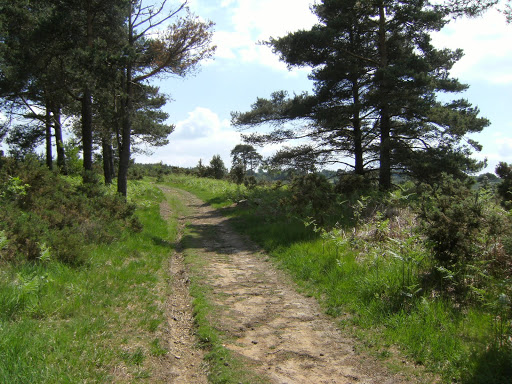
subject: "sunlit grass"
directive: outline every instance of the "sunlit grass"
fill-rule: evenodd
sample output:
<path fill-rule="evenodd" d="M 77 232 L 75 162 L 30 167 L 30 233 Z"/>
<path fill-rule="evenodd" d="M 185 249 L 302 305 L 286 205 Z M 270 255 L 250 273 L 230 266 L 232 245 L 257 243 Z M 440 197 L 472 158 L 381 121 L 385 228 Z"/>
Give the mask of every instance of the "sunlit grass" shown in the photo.
<path fill-rule="evenodd" d="M 244 198 L 248 191 L 244 185 L 237 185 L 225 180 L 218 180 L 207 178 L 200 178 L 177 174 L 173 174 L 170 178 L 171 184 L 185 190 L 193 193 L 203 200 L 209 202 L 213 207 L 220 208 L 228 206 Z"/>
<path fill-rule="evenodd" d="M 0 383 L 77 383 L 82 382 L 109 383 L 118 379 L 115 372 L 122 372 L 125 382 L 141 381 L 151 382 L 151 369 L 155 361 L 166 353 L 164 348 L 157 342 L 165 322 L 163 304 L 167 287 L 166 267 L 172 244 L 166 223 L 159 216 L 159 203 L 164 196 L 156 187 L 140 184 L 132 187 L 135 192 L 131 198 L 136 202 L 142 202 L 137 214 L 144 227 L 141 233 L 126 232 L 120 240 L 113 243 L 90 247 L 85 264 L 81 266 L 70 266 L 50 259 L 17 265 L 2 264 L 0 268 Z"/>

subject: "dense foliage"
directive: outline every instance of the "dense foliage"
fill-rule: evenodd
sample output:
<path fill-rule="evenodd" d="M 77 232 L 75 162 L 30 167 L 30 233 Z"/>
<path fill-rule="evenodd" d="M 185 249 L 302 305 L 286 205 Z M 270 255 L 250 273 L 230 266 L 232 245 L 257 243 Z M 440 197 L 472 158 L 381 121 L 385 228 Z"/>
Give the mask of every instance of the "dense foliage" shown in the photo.
<path fill-rule="evenodd" d="M 189 12 L 185 1 L 175 3 L 165 0 L 158 4 L 140 0 L 89 1 L 43 1 L 1 0 L 0 8 L 0 109 L 8 118 L 0 131 L 0 139 L 6 135 L 14 153 L 20 156 L 33 151 L 36 145 L 46 142 L 46 165 L 52 169 L 53 163 L 52 147 L 56 146 L 58 168 L 66 174 L 62 116 L 75 117 L 75 133 L 81 143 L 84 171 L 93 171 L 93 153 L 97 145 L 101 147 L 105 181 L 108 185 L 117 176 L 118 192 L 126 196 L 128 171 L 132 152 L 141 149 L 141 145 L 159 146 L 167 144 L 167 137 L 175 127 L 164 122 L 169 116 L 161 110 L 167 100 L 156 87 L 146 84 L 151 78 L 170 74 L 184 77 L 198 67 L 200 61 L 211 56 L 215 49 L 211 44 L 213 22 L 201 21 Z"/>
<path fill-rule="evenodd" d="M 512 165 L 502 162 L 500 162 L 496 168 L 496 173 L 502 180 L 501 184 L 498 185 L 498 192 L 502 199 L 502 205 L 508 209 L 512 209 Z"/>
<path fill-rule="evenodd" d="M 42 257 L 49 257 L 71 264 L 81 264 L 87 260 L 87 245 L 111 241 L 119 238 L 126 229 L 139 230 L 140 226 L 133 215 L 135 207 L 120 196 L 113 193 L 100 184 L 98 180 L 84 185 L 79 181 L 71 179 L 65 179 L 41 165 L 37 159 L 28 157 L 24 162 L 4 158 L 0 160 L 0 208 L 3 212 L 0 224 L 0 230 L 5 238 L 5 243 L 0 251 L 0 260 L 8 260 L 18 262 L 29 260 L 33 261 Z"/>

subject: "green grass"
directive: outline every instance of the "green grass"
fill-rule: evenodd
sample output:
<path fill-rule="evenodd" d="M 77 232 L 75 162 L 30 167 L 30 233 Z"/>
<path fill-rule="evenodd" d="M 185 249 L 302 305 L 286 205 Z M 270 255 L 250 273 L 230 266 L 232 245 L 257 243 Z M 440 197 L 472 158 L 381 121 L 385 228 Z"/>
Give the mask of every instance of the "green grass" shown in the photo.
<path fill-rule="evenodd" d="M 399 240 L 388 241 L 337 235 L 333 237 L 331 232 L 313 231 L 311 227 L 306 228 L 301 220 L 290 215 L 277 203 L 285 191 L 259 187 L 249 192 L 226 182 L 182 176 L 172 176 L 171 184 L 187 190 L 218 207 L 230 218 L 233 225 L 262 246 L 295 280 L 305 292 L 318 298 L 326 311 L 339 319 L 339 325 L 361 339 L 361 347 L 395 365 L 395 369 L 402 369 L 395 362 L 403 357 L 442 377 L 444 382 L 459 382 L 468 384 L 507 383 L 512 381 L 512 353 L 507 348 L 497 348 L 492 324 L 495 319 L 485 307 L 454 305 L 450 299 L 428 289 L 429 254 L 421 242 L 406 234 Z M 381 221 L 361 230 L 372 230 L 376 224 L 385 235 L 390 231 L 385 221 Z M 241 195 L 250 202 L 237 209 L 232 203 Z M 347 222 L 340 216 L 339 220 L 348 234 L 352 232 Z M 392 351 L 399 351 L 395 359 L 386 359 L 397 354 Z"/>
<path fill-rule="evenodd" d="M 232 204 L 244 198 L 247 193 L 247 189 L 242 184 L 240 186 L 224 180 L 218 180 L 206 178 L 199 178 L 176 174 L 171 176 L 172 185 L 193 193 L 201 199 L 207 202 L 216 208 L 223 208 Z"/>
<path fill-rule="evenodd" d="M 289 214 L 280 203 L 287 193 L 286 189 L 258 188 L 251 190 L 227 182 L 173 175 L 169 184 L 192 192 L 221 210 L 238 230 L 247 234 L 264 247 L 280 266 L 290 273 L 305 292 L 318 298 L 327 312 L 337 317 L 340 326 L 357 336 L 364 348 L 385 360 L 397 354 L 442 376 L 443 381 L 469 384 L 510 383 L 512 378 L 512 353 L 497 345 L 494 331 L 497 319 L 487 308 L 476 306 L 455 306 L 449 298 L 424 289 L 429 257 L 427 251 L 413 241 L 387 242 L 345 238 L 305 227 L 301 219 Z M 164 197 L 160 190 L 144 182 L 130 183 L 130 198 L 139 205 L 137 215 L 145 228 L 139 233 L 127 232 L 113 243 L 89 247 L 84 263 L 77 265 L 61 263 L 50 254 L 34 262 L 0 263 L 0 383 L 155 382 L 153 372 L 167 352 L 163 339 L 165 328 L 164 301 L 168 293 L 167 274 L 168 259 L 178 232 L 177 217 L 186 211 L 177 197 L 168 196 L 174 217 L 165 223 L 159 216 L 159 203 Z M 191 247 L 186 254 L 192 273 L 191 278 L 198 337 L 206 350 L 212 383 L 253 383 L 263 379 L 256 378 L 222 346 L 222 336 L 215 328 L 215 309 L 209 301 L 209 289 L 200 273 L 200 260 Z M 350 234 L 347 222 L 340 216 L 339 220 Z M 236 205 L 240 200 L 247 200 L 245 204 Z M 394 369 L 404 369 L 399 363 Z M 4 242 L 0 232 L 0 246 Z"/>
<path fill-rule="evenodd" d="M 0 265 L 0 383 L 73 383 L 84 382 L 107 383 L 119 379 L 114 372 L 122 369 L 125 382 L 143 381 L 151 382 L 151 370 L 154 362 L 166 352 L 157 341 L 165 323 L 162 292 L 166 290 L 167 284 L 166 267 L 172 243 L 167 225 L 160 217 L 158 204 L 163 197 L 160 191 L 153 187 L 140 183 L 132 186 L 132 199 L 142 203 L 136 214 L 145 227 L 141 233 L 126 232 L 120 240 L 110 244 L 90 247 L 85 264 L 81 266 L 70 266 L 51 259 L 15 265 L 4 264 Z"/>

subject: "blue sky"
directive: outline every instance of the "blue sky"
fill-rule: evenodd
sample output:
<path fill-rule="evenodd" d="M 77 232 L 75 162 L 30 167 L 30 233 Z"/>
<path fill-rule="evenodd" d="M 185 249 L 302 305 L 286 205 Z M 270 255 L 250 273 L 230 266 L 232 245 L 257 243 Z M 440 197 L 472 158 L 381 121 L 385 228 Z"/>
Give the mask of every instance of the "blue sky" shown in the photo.
<path fill-rule="evenodd" d="M 190 8 L 198 17 L 216 22 L 214 42 L 217 46 L 215 59 L 203 64 L 199 73 L 186 79 L 170 78 L 161 80 L 157 83 L 173 100 L 165 108 L 170 114 L 170 122 L 176 125 L 176 130 L 170 137 L 170 145 L 154 150 L 151 156 L 136 156 L 138 162 L 157 162 L 193 168 L 201 158 L 205 164 L 218 153 L 229 167 L 231 149 L 241 142 L 240 135 L 230 124 L 230 112 L 235 111 L 247 111 L 257 97 L 267 97 L 275 90 L 286 90 L 291 93 L 311 90 L 312 83 L 307 79 L 308 69 L 289 71 L 268 48 L 256 43 L 272 36 L 278 37 L 298 29 L 311 27 L 317 20 L 308 8 L 313 0 L 190 0 Z M 463 48 L 466 56 L 453 68 L 452 75 L 471 86 L 462 96 L 481 109 L 481 115 L 489 119 L 492 124 L 483 133 L 472 137 L 484 145 L 483 151 L 474 156 L 480 159 L 487 158 L 489 165 L 486 171 L 493 171 L 498 161 L 512 162 L 512 120 L 508 112 L 512 109 L 512 25 L 507 25 L 504 16 L 493 10 L 481 18 L 459 20 L 450 24 L 440 33 L 433 37 L 436 47 Z M 257 149 L 265 156 L 271 154 L 276 148 Z"/>

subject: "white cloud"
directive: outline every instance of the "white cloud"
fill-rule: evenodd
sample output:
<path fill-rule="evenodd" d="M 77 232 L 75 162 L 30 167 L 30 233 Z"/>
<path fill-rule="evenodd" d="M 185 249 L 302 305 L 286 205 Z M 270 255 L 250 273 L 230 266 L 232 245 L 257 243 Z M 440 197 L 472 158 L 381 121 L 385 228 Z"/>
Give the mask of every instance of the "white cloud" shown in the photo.
<path fill-rule="evenodd" d="M 464 81 L 473 81 L 478 80 L 497 84 L 512 83 L 512 43 L 512 26 L 506 23 L 504 15 L 495 10 L 488 12 L 481 17 L 472 19 L 464 18 L 448 24 L 441 32 L 433 35 L 433 43 L 440 48 L 444 47 L 453 49 L 460 48 L 464 50 L 465 55 L 453 68 L 452 75 L 460 78 Z"/>
<path fill-rule="evenodd" d="M 224 121 L 220 121 L 218 115 L 206 108 L 196 107 L 194 111 L 190 112 L 188 118 L 177 123 L 175 131 L 172 135 L 172 138 L 183 140 L 193 140 L 208 137 L 221 130 L 226 124 L 229 125 L 229 122 Z"/>
<path fill-rule="evenodd" d="M 287 71 L 286 65 L 280 62 L 277 56 L 271 52 L 271 48 L 257 44 L 258 42 L 267 40 L 271 37 L 280 37 L 297 30 L 310 28 L 317 20 L 309 8 L 312 0 L 222 0 L 221 7 L 229 8 L 230 20 L 229 25 L 217 26 L 221 28 L 214 34 L 214 42 L 217 46 L 216 58 L 235 60 L 246 63 L 255 63 L 278 70 Z"/>
<path fill-rule="evenodd" d="M 214 155 L 220 155 L 227 167 L 231 168 L 231 159 L 230 152 L 236 145 L 242 143 L 241 134 L 234 129 L 228 120 L 221 120 L 217 114 L 207 108 L 199 107 L 188 113 L 188 118 L 177 123 L 175 132 L 169 137 L 170 142 L 167 146 L 155 149 L 150 156 L 142 155 L 136 155 L 136 161 L 142 163 L 155 163 L 162 162 L 170 165 L 184 167 L 195 167 L 201 158 L 204 165 L 208 165 Z M 281 143 L 255 148 L 264 158 L 270 156 L 283 147 Z"/>
<path fill-rule="evenodd" d="M 150 157 L 146 156 L 138 156 L 136 160 L 139 162 L 148 162 L 152 163 L 161 161 L 170 165 L 186 167 L 195 167 L 201 158 L 204 164 L 208 164 L 211 159 L 214 155 L 220 155 L 228 168 L 230 165 L 230 152 L 235 146 L 241 142 L 240 134 L 233 129 L 228 120 L 221 120 L 217 114 L 206 108 L 198 107 L 189 113 L 188 118 L 177 123 L 175 132 L 170 137 L 170 142 L 167 146 L 156 149 Z"/>
<path fill-rule="evenodd" d="M 217 0 L 229 18 L 229 22 L 217 25 L 214 41 L 217 46 L 216 58 L 241 63 L 255 63 L 280 71 L 287 71 L 286 65 L 278 60 L 278 56 L 272 53 L 269 47 L 258 45 L 258 41 L 266 41 L 271 37 L 279 37 L 300 29 L 308 29 L 318 21 L 309 8 L 314 0 Z M 439 47 L 463 48 L 466 56 L 454 66 L 452 74 L 466 81 L 482 80 L 494 83 L 512 83 L 512 43 L 512 26 L 506 24 L 504 15 L 495 10 L 486 13 L 483 17 L 471 19 L 465 18 L 449 23 L 442 32 L 433 36 L 434 44 Z"/>
<path fill-rule="evenodd" d="M 502 161 L 506 161 L 508 162 L 512 161 L 512 138 L 508 137 L 509 138 L 501 138 L 498 142 L 497 140 L 498 153 L 501 159 L 505 159 Z"/>
<path fill-rule="evenodd" d="M 258 45 L 258 41 L 266 41 L 271 37 L 279 37 L 300 29 L 308 29 L 318 21 L 310 9 L 315 0 L 193 0 L 191 6 L 197 14 L 206 15 L 210 12 L 217 23 L 214 42 L 217 46 L 216 58 L 234 63 L 254 63 L 280 71 L 287 71 L 286 65 L 279 61 L 277 55 L 273 54 L 269 47 Z M 453 68 L 452 75 L 467 82 L 477 80 L 495 83 L 512 83 L 512 43 L 512 26 L 506 23 L 504 15 L 494 9 L 477 18 L 464 18 L 451 22 L 439 33 L 433 35 L 434 44 L 439 47 L 462 48 L 466 55 Z"/>
<path fill-rule="evenodd" d="M 249 47 L 253 45 L 253 41 L 249 37 L 244 35 L 226 31 L 219 31 L 214 33 L 214 43 L 217 47 L 216 54 L 216 58 L 228 59 L 238 59 L 238 51 L 246 47 Z"/>
<path fill-rule="evenodd" d="M 221 7 L 228 7 L 232 4 L 236 2 L 236 0 L 222 0 L 221 5 Z"/>
<path fill-rule="evenodd" d="M 278 37 L 302 28 L 308 28 L 314 24 L 317 20 L 310 10 L 311 0 L 283 0 L 279 1 L 271 0 L 238 0 L 237 5 L 233 11 L 233 15 L 232 19 L 236 32 L 250 33 L 256 41 L 261 40 L 266 40 L 271 36 Z"/>
<path fill-rule="evenodd" d="M 489 140 L 485 144 L 483 150 L 474 154 L 473 157 L 481 161 L 483 160 L 487 160 L 487 167 L 482 171 L 493 173 L 498 163 L 503 162 L 512 163 L 512 137 L 505 136 L 504 132 L 508 133 L 510 131 L 507 127 L 507 130 L 503 132 L 496 132 L 489 136 Z"/>

